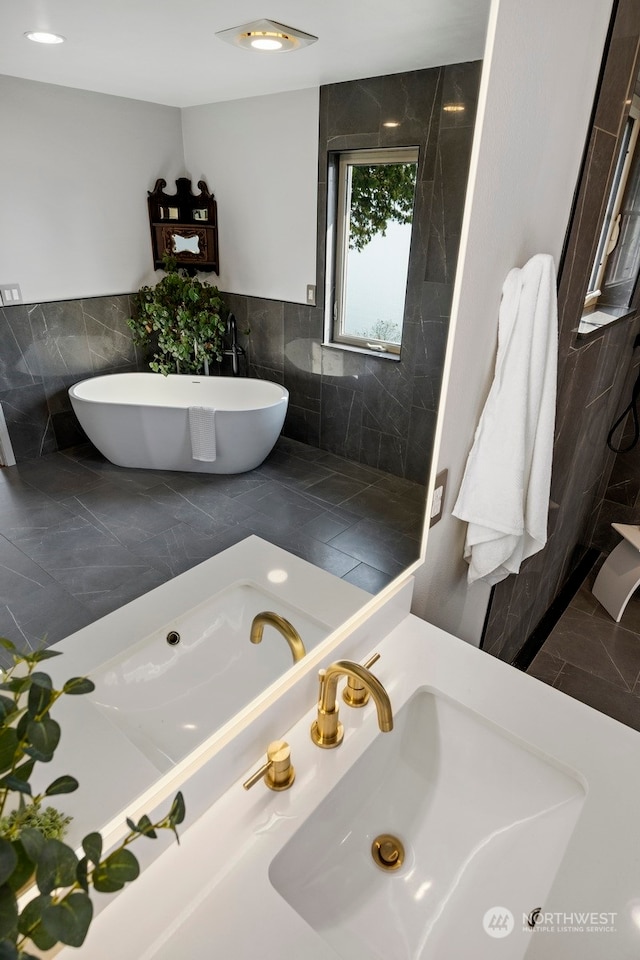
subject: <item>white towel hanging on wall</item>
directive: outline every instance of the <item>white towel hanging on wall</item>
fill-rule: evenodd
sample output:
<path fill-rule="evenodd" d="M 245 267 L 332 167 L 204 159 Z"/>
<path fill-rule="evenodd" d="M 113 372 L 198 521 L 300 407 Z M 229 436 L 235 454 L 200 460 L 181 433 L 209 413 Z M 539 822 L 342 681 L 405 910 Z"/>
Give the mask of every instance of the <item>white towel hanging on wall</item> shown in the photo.
<path fill-rule="evenodd" d="M 464 555 L 469 564 L 468 579 L 470 583 L 480 579 L 492 585 L 519 571 L 522 561 L 542 549 L 546 542 L 555 416 L 558 338 L 556 281 L 553 258 L 545 254 L 537 254 L 521 269 L 511 269 L 504 283 L 499 315 L 498 346 L 494 379 L 478 426 L 453 514 L 468 523 Z"/>

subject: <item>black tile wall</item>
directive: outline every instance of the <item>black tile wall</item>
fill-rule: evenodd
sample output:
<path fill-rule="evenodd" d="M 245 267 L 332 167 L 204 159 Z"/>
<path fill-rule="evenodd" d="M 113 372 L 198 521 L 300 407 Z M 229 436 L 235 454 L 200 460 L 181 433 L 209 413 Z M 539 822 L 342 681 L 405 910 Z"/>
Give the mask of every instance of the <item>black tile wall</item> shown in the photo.
<path fill-rule="evenodd" d="M 17 462 L 30 459 L 82 442 L 86 439 L 72 411 L 67 391 L 72 384 L 84 378 L 98 374 L 141 369 L 142 361 L 134 347 L 126 320 L 130 313 L 130 297 L 120 296 L 23 305 L 0 308 L 0 398 Z"/>
<path fill-rule="evenodd" d="M 559 344 L 558 395 L 551 496 L 554 506 L 547 547 L 528 561 L 516 577 L 511 576 L 494 588 L 482 644 L 485 651 L 511 662 L 563 586 L 588 544 L 609 551 L 618 539 L 610 530 L 610 520 L 640 519 L 639 483 L 640 453 L 617 461 L 605 443 L 610 427 L 629 400 L 631 385 L 635 378 L 633 344 L 640 327 L 638 312 L 582 341 L 576 335 L 612 175 L 618 135 L 628 108 L 626 100 L 637 79 L 640 30 L 636 0 L 620 0 L 595 111 L 595 122 L 589 137 L 563 259 L 559 272 Z"/>
<path fill-rule="evenodd" d="M 424 484 L 429 470 L 444 358 L 478 92 L 481 64 L 474 62 L 320 87 L 317 307 L 310 307 L 231 295 L 228 299 L 242 329 L 251 331 L 243 338 L 252 374 L 280 379 L 290 392 L 290 404 L 284 431 L 291 438 Z M 409 273 L 402 354 L 399 362 L 322 346 L 324 320 L 325 230 L 327 155 L 332 150 L 419 144 L 420 166 Z M 444 104 L 464 104 L 465 112 L 443 112 Z M 390 117 L 401 122 L 398 128 L 386 128 L 381 124 Z"/>
<path fill-rule="evenodd" d="M 599 500 L 599 507 L 594 520 L 591 538 L 591 543 L 607 555 L 620 541 L 620 537 L 611 528 L 611 522 L 640 524 L 640 439 L 636 438 L 634 419 L 630 412 L 611 438 L 612 445 L 621 452 L 608 454 L 612 463 L 606 487 Z M 631 400 L 633 386 L 640 374 L 640 357 L 636 349 L 626 382 L 620 406 L 624 412 Z M 612 419 L 613 424 L 620 415 L 620 411 L 616 411 L 616 415 Z"/>

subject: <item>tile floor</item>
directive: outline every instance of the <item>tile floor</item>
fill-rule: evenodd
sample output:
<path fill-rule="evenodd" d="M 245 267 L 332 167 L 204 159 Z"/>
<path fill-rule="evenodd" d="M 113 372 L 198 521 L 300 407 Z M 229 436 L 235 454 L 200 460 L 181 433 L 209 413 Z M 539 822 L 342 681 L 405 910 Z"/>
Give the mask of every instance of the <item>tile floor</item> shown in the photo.
<path fill-rule="evenodd" d="M 419 555 L 425 488 L 282 437 L 267 460 L 253 472 L 232 476 L 137 470 L 114 467 L 88 444 L 0 470 L 0 635 L 33 646 L 54 642 L 253 533 L 375 594 Z"/>
<path fill-rule="evenodd" d="M 640 730 L 640 593 L 636 594 L 628 604 L 620 622 L 616 624 L 590 592 L 597 570 L 593 569 L 526 671 L 552 686 L 635 729 Z"/>

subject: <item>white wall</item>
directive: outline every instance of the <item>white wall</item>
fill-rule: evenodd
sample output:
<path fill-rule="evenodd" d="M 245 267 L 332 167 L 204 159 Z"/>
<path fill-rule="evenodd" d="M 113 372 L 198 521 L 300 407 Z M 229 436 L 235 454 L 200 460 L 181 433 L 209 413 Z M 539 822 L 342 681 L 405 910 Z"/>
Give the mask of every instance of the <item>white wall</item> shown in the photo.
<path fill-rule="evenodd" d="M 443 520 L 430 531 L 425 564 L 417 573 L 413 612 L 472 643 L 479 643 L 490 590 L 483 584 L 466 585 L 467 566 L 462 557 L 465 525 L 451 516 L 475 428 L 490 386 L 495 354 L 498 310 L 502 286 L 508 271 L 538 252 L 550 252 L 558 263 L 569 218 L 572 199 L 580 167 L 612 5 L 610 0 L 507 0 L 493 0 L 486 55 L 453 310 L 454 336 L 450 338 L 448 353 L 449 373 L 445 378 L 439 422 L 441 441 L 435 469 L 449 468 L 449 485 Z"/>
<path fill-rule="evenodd" d="M 198 179 L 205 179 L 218 201 L 221 274 L 205 276 L 226 291 L 304 303 L 307 283 L 316 283 L 316 222 L 319 89 L 312 89 L 190 108 L 185 110 L 0 75 L 0 128 L 3 132 L 0 159 L 0 283 L 18 282 L 26 303 L 132 292 L 155 278 L 152 263 L 146 196 L 158 177 L 166 179 L 170 193 L 178 176 L 191 176 L 195 192 Z"/>
<path fill-rule="evenodd" d="M 161 175 L 168 180 L 184 174 L 180 109 L 4 76 L 0 78 L 0 130 L 2 134 L 0 154 L 0 282 L 19 282 L 26 303 L 131 292 L 153 277 L 146 193 Z"/>
<path fill-rule="evenodd" d="M 226 292 L 304 303 L 307 284 L 316 284 L 316 237 L 319 89 L 315 88 L 187 108 L 182 111 L 185 160 L 195 185 L 204 176 L 217 201 L 219 223 L 220 273 L 217 285 Z"/>

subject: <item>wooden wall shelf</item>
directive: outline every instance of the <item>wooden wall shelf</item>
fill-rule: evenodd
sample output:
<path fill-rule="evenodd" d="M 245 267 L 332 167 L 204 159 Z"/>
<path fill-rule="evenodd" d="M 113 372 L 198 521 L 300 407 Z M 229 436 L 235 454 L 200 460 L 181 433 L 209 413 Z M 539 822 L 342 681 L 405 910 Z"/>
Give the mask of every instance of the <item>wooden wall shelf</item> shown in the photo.
<path fill-rule="evenodd" d="M 206 181 L 198 181 L 199 195 L 192 194 L 191 179 L 179 177 L 176 181 L 176 194 L 165 194 L 166 181 L 162 178 L 157 180 L 153 191 L 148 191 L 148 204 L 154 265 L 155 269 L 163 269 L 163 256 L 168 255 L 174 257 L 178 264 L 191 272 L 202 271 L 219 273 L 217 206 L 214 196 L 209 192 Z"/>

